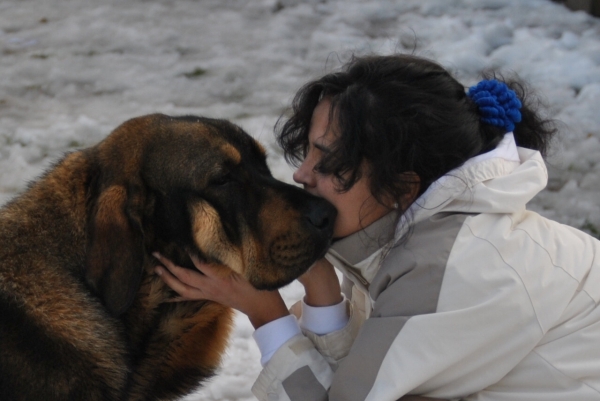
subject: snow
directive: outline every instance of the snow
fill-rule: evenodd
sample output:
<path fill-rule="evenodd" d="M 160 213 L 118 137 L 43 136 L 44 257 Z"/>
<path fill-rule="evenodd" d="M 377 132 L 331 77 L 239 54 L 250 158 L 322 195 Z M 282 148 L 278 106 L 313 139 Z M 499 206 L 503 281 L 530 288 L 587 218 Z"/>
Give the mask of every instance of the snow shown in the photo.
<path fill-rule="evenodd" d="M 439 60 L 468 86 L 477 82 L 479 72 L 490 67 L 516 73 L 529 81 L 547 105 L 547 114 L 560 121 L 560 135 L 549 160 L 549 187 L 533 201 L 531 208 L 553 219 L 598 234 L 600 223 L 600 100 L 600 20 L 546 0 L 144 0 L 96 2 L 89 0 L 3 0 L 0 4 L 0 204 L 24 190 L 27 184 L 66 151 L 93 145 L 126 119 L 147 113 L 192 114 L 231 119 L 265 144 L 275 176 L 290 183 L 292 170 L 285 164 L 273 140 L 272 127 L 299 87 L 308 80 L 336 68 L 352 54 L 410 52 Z M 238 315 L 234 335 L 219 375 L 187 400 L 253 400 L 249 389 L 260 370 L 259 353 L 251 337 L 253 330 L 245 317 Z M 297 283 L 283 290 L 286 302 L 291 303 L 303 294 Z"/>

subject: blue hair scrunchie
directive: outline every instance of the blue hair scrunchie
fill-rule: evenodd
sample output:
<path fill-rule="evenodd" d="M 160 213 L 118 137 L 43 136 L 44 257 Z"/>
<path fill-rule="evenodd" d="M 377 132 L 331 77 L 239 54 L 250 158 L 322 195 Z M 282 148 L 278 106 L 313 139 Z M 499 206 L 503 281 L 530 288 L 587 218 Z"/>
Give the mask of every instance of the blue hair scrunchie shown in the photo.
<path fill-rule="evenodd" d="M 468 95 L 477 105 L 479 109 L 480 120 L 485 123 L 503 128 L 508 132 L 514 131 L 515 123 L 521 122 L 521 114 L 520 110 L 522 106 L 521 101 L 517 98 L 516 93 L 503 82 L 494 79 L 492 80 L 483 80 L 476 85 L 469 88 Z"/>

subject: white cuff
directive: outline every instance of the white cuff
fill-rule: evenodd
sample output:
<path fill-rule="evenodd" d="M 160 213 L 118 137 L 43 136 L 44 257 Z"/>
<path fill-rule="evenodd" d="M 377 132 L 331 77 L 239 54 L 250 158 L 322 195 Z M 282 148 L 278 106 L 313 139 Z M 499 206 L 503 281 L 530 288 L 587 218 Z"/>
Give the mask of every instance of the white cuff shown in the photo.
<path fill-rule="evenodd" d="M 256 342 L 261 353 L 261 365 L 264 367 L 279 348 L 294 336 L 301 333 L 296 317 L 292 315 L 288 315 L 275 320 L 260 327 L 253 333 L 253 337 Z"/>
<path fill-rule="evenodd" d="M 341 329 L 345 327 L 349 321 L 348 304 L 347 299 L 343 295 L 343 300 L 339 303 L 335 305 L 322 307 L 313 307 L 308 305 L 302 300 L 302 314 L 299 320 L 300 327 L 318 335 L 324 335 Z"/>

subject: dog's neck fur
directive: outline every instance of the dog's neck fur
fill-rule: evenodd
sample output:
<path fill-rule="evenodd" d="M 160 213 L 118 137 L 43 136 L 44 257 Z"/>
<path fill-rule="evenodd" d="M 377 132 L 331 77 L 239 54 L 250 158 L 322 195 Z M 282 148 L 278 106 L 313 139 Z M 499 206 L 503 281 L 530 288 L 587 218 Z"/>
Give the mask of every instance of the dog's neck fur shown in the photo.
<path fill-rule="evenodd" d="M 88 163 L 80 151 L 68 155 L 51 170 L 31 185 L 27 191 L 11 201 L 0 210 L 0 271 L 12 267 L 2 264 L 6 250 L 2 243 L 9 240 L 18 244 L 20 240 L 30 242 L 32 238 L 31 233 L 36 232 L 36 251 L 31 251 L 31 245 L 23 244 L 22 248 L 28 251 L 23 257 L 34 265 L 36 256 L 46 259 L 56 258 L 57 263 L 61 263 L 77 274 L 85 262 L 86 238 L 86 183 L 88 179 Z M 54 180 L 68 183 L 68 185 L 51 185 Z M 11 253 L 20 247 L 12 246 Z"/>

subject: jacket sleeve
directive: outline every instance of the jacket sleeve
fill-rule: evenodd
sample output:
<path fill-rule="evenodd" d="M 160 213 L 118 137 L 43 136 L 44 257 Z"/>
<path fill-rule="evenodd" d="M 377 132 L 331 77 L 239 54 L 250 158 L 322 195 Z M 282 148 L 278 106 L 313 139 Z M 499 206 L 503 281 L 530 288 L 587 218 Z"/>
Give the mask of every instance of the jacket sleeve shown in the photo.
<path fill-rule="evenodd" d="M 317 350 L 327 361 L 335 372 L 339 363 L 348 353 L 356 337 L 361 324 L 364 322 L 364 316 L 359 308 L 354 303 L 346 302 L 347 308 L 347 313 L 349 317 L 348 323 L 342 329 L 321 335 L 311 331 L 308 328 L 302 327 L 302 331 L 305 336 L 311 340 Z"/>
<path fill-rule="evenodd" d="M 359 313 L 354 313 L 354 309 L 349 302 L 349 320 L 345 328 L 323 335 L 318 335 L 307 330 L 303 329 L 303 333 L 292 338 L 285 343 L 275 352 L 261 372 L 252 389 L 253 394 L 261 401 L 288 400 L 292 401 L 307 400 L 328 400 L 327 391 L 330 387 L 332 378 L 340 360 L 347 355 L 361 324 L 364 320 Z M 297 303 L 290 309 L 298 318 L 301 314 L 301 304 Z"/>

